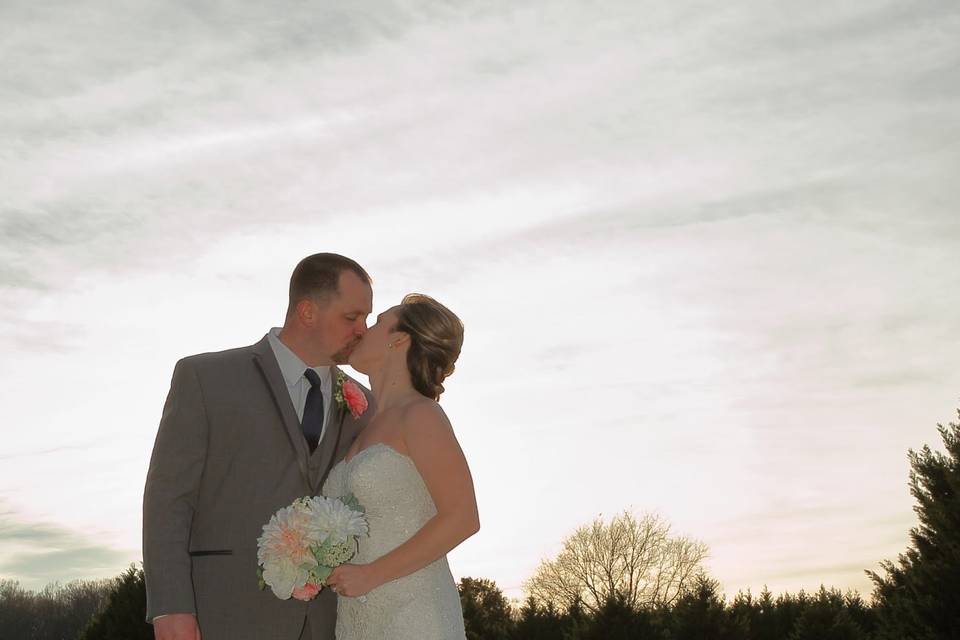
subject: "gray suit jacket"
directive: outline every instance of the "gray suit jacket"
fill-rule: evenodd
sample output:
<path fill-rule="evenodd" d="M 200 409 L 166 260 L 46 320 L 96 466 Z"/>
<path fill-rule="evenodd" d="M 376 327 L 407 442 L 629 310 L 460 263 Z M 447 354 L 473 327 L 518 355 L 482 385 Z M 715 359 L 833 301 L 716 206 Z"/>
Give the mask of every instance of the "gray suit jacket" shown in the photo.
<path fill-rule="evenodd" d="M 253 346 L 184 358 L 177 363 L 158 430 L 144 490 L 143 521 L 143 551 L 147 593 L 147 620 L 168 613 L 196 613 L 204 640 L 297 640 L 306 615 L 314 633 L 333 640 L 337 597 L 327 588 L 311 603 L 277 599 L 269 589 L 259 591 L 257 577 L 257 540 L 271 515 L 300 496 L 317 495 L 329 471 L 344 455 L 374 411 L 373 399 L 366 391 L 370 408 L 356 420 L 343 409 L 329 425 L 319 446 L 311 456 L 278 364 L 266 337 Z"/>

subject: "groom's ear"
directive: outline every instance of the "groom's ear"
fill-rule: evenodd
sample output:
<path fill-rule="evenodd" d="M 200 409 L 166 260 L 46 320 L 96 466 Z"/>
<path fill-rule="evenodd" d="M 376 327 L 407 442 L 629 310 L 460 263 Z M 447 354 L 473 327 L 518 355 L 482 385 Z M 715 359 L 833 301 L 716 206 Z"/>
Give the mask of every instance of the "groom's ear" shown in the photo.
<path fill-rule="evenodd" d="M 297 317 L 301 323 L 306 326 L 313 326 L 317 320 L 319 310 L 317 305 L 314 301 L 307 299 L 302 299 L 297 303 L 295 308 Z"/>

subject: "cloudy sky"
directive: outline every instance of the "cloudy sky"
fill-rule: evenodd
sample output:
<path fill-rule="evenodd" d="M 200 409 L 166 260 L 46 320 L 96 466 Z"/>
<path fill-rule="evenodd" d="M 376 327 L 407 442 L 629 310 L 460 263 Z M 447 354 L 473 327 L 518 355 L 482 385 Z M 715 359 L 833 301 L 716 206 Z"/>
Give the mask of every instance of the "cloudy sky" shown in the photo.
<path fill-rule="evenodd" d="M 375 279 L 375 314 L 413 290 L 432 294 L 456 310 L 468 326 L 465 348 L 444 400 L 475 474 L 484 528 L 450 556 L 455 575 L 492 578 L 511 596 L 574 528 L 602 514 L 655 512 L 710 547 L 709 569 L 727 590 L 816 588 L 820 583 L 869 591 L 863 571 L 903 550 L 914 518 L 907 488 L 907 448 L 937 443 L 936 423 L 952 420 L 960 400 L 960 181 L 960 8 L 951 0 L 818 2 L 576 1 L 135 2 L 0 2 L 0 283 L 0 575 L 35 589 L 55 580 L 112 576 L 140 557 L 140 506 L 146 467 L 173 364 L 183 355 L 253 343 L 283 318 L 287 277 L 299 258 L 319 250 L 346 253 L 364 263 Z"/>

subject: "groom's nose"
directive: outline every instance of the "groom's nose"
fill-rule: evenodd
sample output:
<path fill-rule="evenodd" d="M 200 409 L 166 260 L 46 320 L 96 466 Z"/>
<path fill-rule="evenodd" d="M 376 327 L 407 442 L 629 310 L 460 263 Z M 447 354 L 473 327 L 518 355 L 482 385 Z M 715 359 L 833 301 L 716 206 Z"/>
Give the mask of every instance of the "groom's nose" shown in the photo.
<path fill-rule="evenodd" d="M 355 324 L 354 328 L 354 332 L 357 337 L 362 337 L 367 330 L 366 322 L 365 318 L 359 318 Z"/>

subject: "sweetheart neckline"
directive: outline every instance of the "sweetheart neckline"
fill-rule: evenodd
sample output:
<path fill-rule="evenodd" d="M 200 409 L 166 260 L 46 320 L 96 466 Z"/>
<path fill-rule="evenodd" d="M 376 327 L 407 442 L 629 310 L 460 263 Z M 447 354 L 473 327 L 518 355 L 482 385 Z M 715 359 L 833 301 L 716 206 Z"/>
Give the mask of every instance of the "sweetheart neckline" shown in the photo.
<path fill-rule="evenodd" d="M 396 455 L 411 461 L 412 463 L 412 458 L 409 456 L 398 451 L 396 449 L 384 442 L 376 442 L 354 453 L 349 459 L 345 458 L 340 462 L 346 466 L 351 463 L 362 454 L 379 446 L 383 447 L 394 453 Z"/>

